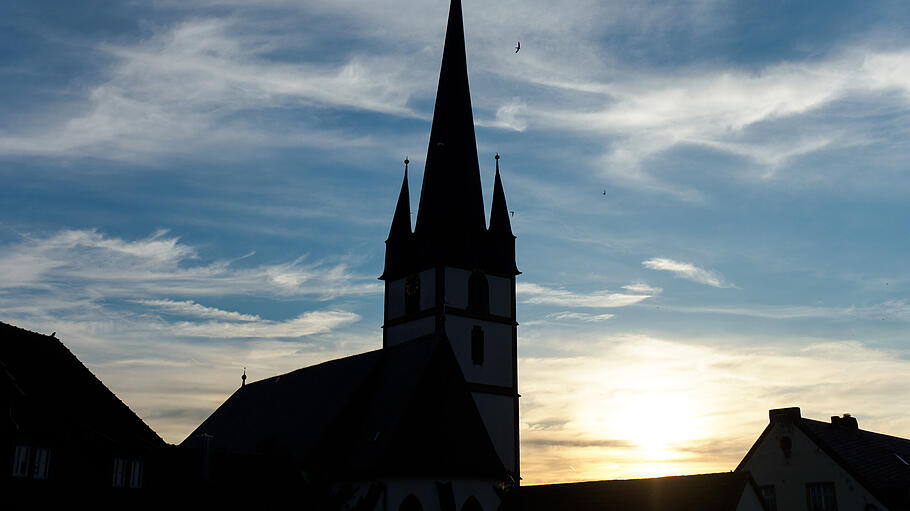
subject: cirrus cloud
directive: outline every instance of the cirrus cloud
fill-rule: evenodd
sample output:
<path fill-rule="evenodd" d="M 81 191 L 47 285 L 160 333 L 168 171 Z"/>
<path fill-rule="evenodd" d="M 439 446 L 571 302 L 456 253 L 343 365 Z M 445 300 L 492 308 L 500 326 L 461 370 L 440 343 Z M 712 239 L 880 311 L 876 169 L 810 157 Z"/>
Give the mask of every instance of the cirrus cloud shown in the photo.
<path fill-rule="evenodd" d="M 693 282 L 719 288 L 727 288 L 736 287 L 731 283 L 727 282 L 722 275 L 717 272 L 700 268 L 690 263 L 683 262 L 665 258 L 653 258 L 642 262 L 642 265 L 650 269 L 661 271 L 668 271 L 678 278 L 689 280 Z"/>

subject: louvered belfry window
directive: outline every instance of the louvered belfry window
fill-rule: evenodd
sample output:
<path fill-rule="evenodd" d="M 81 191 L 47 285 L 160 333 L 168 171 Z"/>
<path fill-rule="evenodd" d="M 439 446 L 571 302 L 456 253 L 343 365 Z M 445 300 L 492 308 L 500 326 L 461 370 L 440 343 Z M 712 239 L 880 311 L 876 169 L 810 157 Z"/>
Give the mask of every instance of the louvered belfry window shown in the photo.
<path fill-rule="evenodd" d="M 484 274 L 480 271 L 475 270 L 471 275 L 468 282 L 468 308 L 470 311 L 482 314 L 489 314 L 489 289 L 487 280 Z"/>

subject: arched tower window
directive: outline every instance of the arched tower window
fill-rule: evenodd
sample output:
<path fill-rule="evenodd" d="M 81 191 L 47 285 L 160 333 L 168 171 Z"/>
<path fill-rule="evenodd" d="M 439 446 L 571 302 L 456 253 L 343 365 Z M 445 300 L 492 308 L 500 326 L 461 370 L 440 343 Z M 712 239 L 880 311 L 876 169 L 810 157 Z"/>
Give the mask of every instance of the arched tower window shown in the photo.
<path fill-rule="evenodd" d="M 405 314 L 413 314 L 419 312 L 420 308 L 420 279 L 418 275 L 415 274 L 408 276 L 405 282 Z"/>
<path fill-rule="evenodd" d="M 482 507 L 478 500 L 474 496 L 470 496 L 464 503 L 460 511 L 483 511 Z"/>
<path fill-rule="evenodd" d="M 489 288 L 487 280 L 485 276 L 482 272 L 475 270 L 469 278 L 468 285 L 468 310 L 483 314 L 489 314 Z"/>
<path fill-rule="evenodd" d="M 473 326 L 471 333 L 471 357 L 473 365 L 482 365 L 484 360 L 484 332 L 482 327 L 478 326 Z"/>
<path fill-rule="evenodd" d="M 413 494 L 409 494 L 402 502 L 399 507 L 399 511 L 424 511 L 417 497 Z"/>

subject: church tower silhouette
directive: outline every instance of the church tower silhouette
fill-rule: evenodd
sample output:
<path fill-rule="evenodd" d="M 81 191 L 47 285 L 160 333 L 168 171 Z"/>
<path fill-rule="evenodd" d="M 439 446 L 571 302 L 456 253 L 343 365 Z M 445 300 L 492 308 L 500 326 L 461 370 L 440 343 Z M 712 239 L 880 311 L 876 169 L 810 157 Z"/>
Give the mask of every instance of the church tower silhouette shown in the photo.
<path fill-rule="evenodd" d="M 499 154 L 495 156 L 496 169 L 489 227 L 485 217 L 467 70 L 461 1 L 451 0 L 445 43 L 428 150 L 415 228 L 411 228 L 407 159 L 403 182 L 386 244 L 385 267 L 381 278 L 385 283 L 383 347 L 388 348 L 429 334 L 449 341 L 499 458 L 517 482 L 519 478 L 516 289 L 515 237 L 512 232 L 499 167 Z"/>

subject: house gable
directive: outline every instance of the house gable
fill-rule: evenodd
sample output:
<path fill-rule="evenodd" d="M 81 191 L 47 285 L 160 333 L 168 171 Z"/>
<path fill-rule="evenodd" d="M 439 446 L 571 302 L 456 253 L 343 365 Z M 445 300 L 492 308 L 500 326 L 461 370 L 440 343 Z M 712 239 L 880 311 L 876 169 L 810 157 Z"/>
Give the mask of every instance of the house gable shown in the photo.
<path fill-rule="evenodd" d="M 870 504 L 877 509 L 892 509 L 883 502 L 873 485 L 861 478 L 844 459 L 814 432 L 820 422 L 800 418 L 798 409 L 789 409 L 789 415 L 772 415 L 772 420 L 738 466 L 736 472 L 750 472 L 760 488 L 772 486 L 778 510 L 807 509 L 809 486 L 832 484 L 837 503 L 838 509 L 866 509 Z"/>

